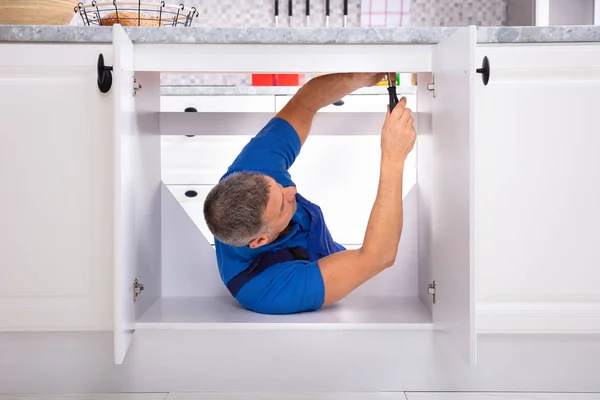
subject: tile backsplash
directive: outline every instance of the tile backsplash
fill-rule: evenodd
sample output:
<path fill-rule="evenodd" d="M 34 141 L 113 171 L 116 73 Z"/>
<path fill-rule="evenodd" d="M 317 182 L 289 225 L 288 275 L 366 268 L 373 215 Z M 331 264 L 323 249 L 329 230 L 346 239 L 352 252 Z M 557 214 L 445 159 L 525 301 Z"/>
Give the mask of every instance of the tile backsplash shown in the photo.
<path fill-rule="evenodd" d="M 430 0 L 412 0 L 411 11 L 411 26 L 423 27 L 430 26 L 464 26 L 468 25 L 487 26 L 493 26 L 506 25 L 507 17 L 507 0 Z"/>
<path fill-rule="evenodd" d="M 390 26 L 412 26 L 416 27 L 482 25 L 488 26 L 507 25 L 507 0 L 348 0 L 348 27 Z M 181 0 L 186 7 L 196 7 L 200 14 L 193 24 L 194 27 L 274 27 L 274 0 Z M 251 74 L 182 74 L 164 73 L 161 78 L 162 84 L 172 86 L 203 85 L 228 85 L 247 86 L 251 85 Z M 279 0 L 279 27 L 306 27 L 305 10 L 306 0 L 292 0 L 292 19 L 288 18 L 288 0 Z M 325 27 L 325 0 L 311 0 L 310 27 Z M 330 27 L 343 27 L 343 0 L 331 0 Z M 76 14 L 72 21 L 72 25 L 81 25 L 81 18 Z M 184 28 L 164 28 L 168 29 L 186 29 Z"/>

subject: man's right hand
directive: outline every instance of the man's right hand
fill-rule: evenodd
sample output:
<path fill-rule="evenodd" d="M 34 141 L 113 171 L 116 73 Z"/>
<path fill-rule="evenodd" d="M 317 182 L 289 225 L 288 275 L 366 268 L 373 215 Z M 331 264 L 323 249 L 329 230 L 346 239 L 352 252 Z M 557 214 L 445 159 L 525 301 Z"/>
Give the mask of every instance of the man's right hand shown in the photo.
<path fill-rule="evenodd" d="M 389 105 L 385 121 L 382 130 L 381 145 L 382 155 L 382 159 L 397 162 L 404 162 L 410 151 L 413 149 L 416 138 L 416 132 L 414 126 L 414 119 L 412 115 L 412 111 L 406 107 L 406 98 L 402 97 L 392 112 L 389 112 Z"/>

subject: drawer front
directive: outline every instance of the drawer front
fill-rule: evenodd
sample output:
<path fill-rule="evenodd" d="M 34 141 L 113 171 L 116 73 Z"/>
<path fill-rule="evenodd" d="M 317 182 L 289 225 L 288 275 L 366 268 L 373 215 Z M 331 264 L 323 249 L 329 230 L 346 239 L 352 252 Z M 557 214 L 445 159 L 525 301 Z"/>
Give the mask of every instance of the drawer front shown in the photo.
<path fill-rule="evenodd" d="M 243 95 L 233 96 L 205 95 L 203 96 L 161 96 L 161 111 L 166 112 L 181 112 L 189 107 L 193 107 L 199 112 L 274 112 L 275 108 L 275 95 Z"/>
<path fill-rule="evenodd" d="M 196 136 L 192 137 L 180 136 L 161 136 L 162 166 L 162 179 L 165 184 L 216 184 L 243 148 L 253 136 L 218 136 Z"/>

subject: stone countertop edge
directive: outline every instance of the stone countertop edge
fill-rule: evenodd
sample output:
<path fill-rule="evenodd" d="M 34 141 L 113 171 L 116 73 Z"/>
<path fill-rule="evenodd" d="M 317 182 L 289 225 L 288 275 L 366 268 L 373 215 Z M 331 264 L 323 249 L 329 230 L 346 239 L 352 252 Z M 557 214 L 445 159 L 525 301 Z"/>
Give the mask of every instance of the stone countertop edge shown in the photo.
<path fill-rule="evenodd" d="M 133 43 L 180 44 L 207 43 L 220 44 L 237 43 L 276 44 L 435 44 L 450 36 L 457 28 L 453 27 L 347 28 L 176 28 L 154 27 L 124 27 Z M 585 26 L 515 27 L 500 26 L 496 27 L 477 27 L 477 43 L 527 43 L 550 42 L 600 42 L 600 26 Z M 13 25 L 0 25 L 0 42 L 112 43 L 112 27 Z"/>

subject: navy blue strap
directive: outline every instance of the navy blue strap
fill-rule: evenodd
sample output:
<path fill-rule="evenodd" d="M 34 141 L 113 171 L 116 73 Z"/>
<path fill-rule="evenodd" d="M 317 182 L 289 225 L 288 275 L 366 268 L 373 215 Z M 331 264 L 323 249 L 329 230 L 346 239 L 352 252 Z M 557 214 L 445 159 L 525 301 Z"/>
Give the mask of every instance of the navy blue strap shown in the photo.
<path fill-rule="evenodd" d="M 308 250 L 300 247 L 294 247 L 292 248 L 286 248 L 273 252 L 266 252 L 258 256 L 249 267 L 238 274 L 227 283 L 227 287 L 231 294 L 235 297 L 241 288 L 249 281 L 274 264 L 297 260 L 309 260 Z"/>

